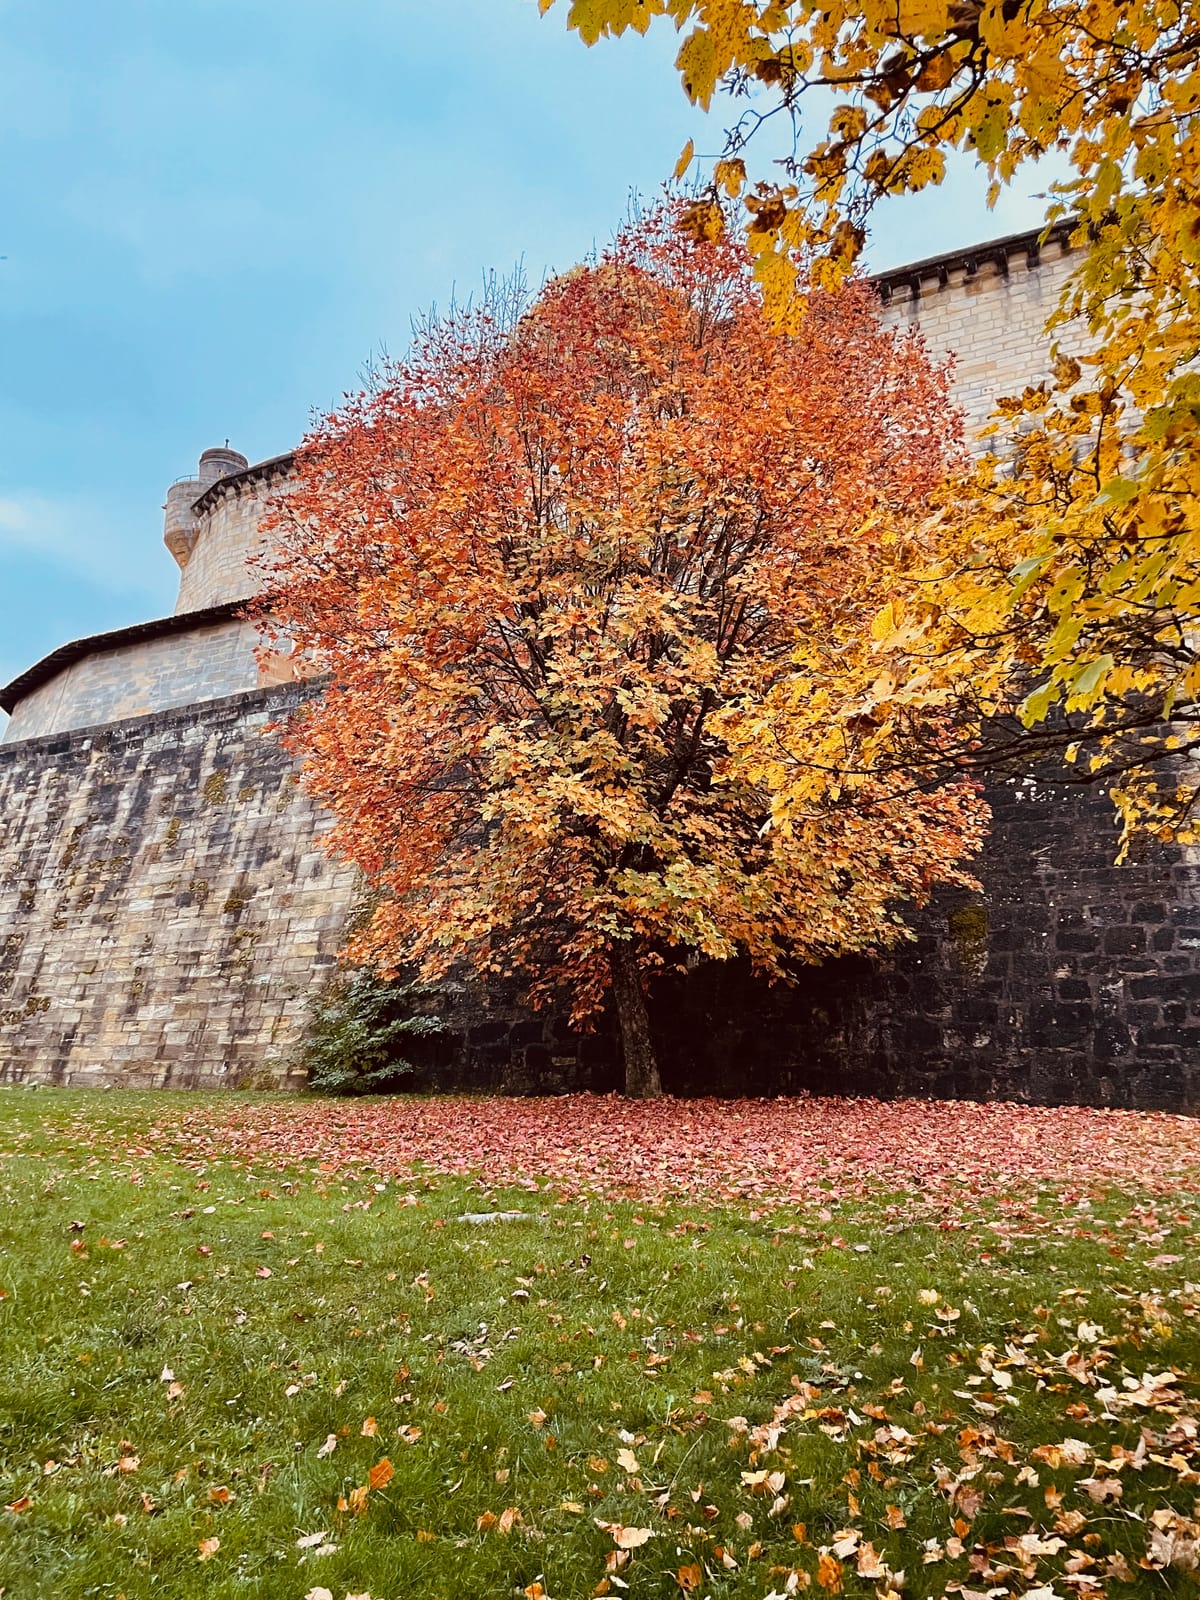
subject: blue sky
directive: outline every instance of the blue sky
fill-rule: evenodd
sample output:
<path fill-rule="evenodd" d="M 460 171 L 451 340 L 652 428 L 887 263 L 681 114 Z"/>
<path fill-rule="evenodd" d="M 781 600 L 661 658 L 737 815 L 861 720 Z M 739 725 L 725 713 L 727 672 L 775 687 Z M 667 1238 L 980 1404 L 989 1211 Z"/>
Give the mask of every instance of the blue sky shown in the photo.
<path fill-rule="evenodd" d="M 723 116 L 692 113 L 672 76 L 673 32 L 605 43 L 590 51 L 564 29 L 565 0 L 542 19 L 533 0 L 0 0 L 0 482 L 0 683 L 65 640 L 171 611 L 178 573 L 161 543 L 161 504 L 168 482 L 191 471 L 202 448 L 228 440 L 254 461 L 290 448 L 315 410 L 333 405 L 380 349 L 402 350 L 413 313 L 522 258 L 531 277 L 567 266 L 611 234 L 633 189 L 652 195 L 690 134 L 702 151 L 719 150 Z M 974 175 L 964 170 L 948 188 L 887 211 L 870 246 L 873 265 L 888 265 L 1037 223 L 1042 208 L 1016 194 L 989 216 Z"/>

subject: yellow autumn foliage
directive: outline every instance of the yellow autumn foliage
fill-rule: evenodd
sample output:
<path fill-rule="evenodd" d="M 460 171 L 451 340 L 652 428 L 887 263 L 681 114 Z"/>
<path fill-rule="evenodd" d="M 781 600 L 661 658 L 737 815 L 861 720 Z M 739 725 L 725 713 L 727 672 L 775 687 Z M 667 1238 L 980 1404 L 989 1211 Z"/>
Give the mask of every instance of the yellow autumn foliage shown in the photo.
<path fill-rule="evenodd" d="M 1050 327 L 1078 318 L 1090 328 L 1092 355 L 1006 405 L 1005 429 L 1019 428 L 1021 450 L 948 487 L 921 539 L 897 538 L 892 619 L 875 637 L 862 617 L 835 640 L 799 646 L 795 676 L 758 715 L 781 815 L 806 805 L 805 762 L 896 773 L 896 781 L 922 782 L 919 752 L 942 742 L 941 761 L 983 762 L 971 741 L 984 711 L 1011 716 L 1027 730 L 1024 750 L 1064 746 L 1079 775 L 1112 782 L 1127 825 L 1193 837 L 1200 730 L 1200 524 L 1200 370 L 1200 4 L 1195 0 L 859 0 L 785 0 L 565 0 L 569 24 L 588 42 L 667 18 L 683 36 L 677 64 L 688 98 L 706 108 L 721 88 L 747 93 L 756 111 L 784 111 L 797 127 L 796 153 L 779 184 L 743 176 L 752 116 L 733 129 L 709 192 L 696 201 L 695 231 L 711 238 L 721 197 L 740 194 L 765 305 L 780 330 L 795 330 L 806 311 L 796 271 L 802 255 L 819 259 L 809 280 L 825 286 L 853 266 L 875 201 L 942 182 L 949 153 L 974 155 L 991 199 L 1046 154 L 1069 172 L 1053 191 L 1048 220 L 1072 219 L 1079 262 Z M 861 748 L 831 752 L 810 710 L 825 695 L 863 702 Z M 962 718 L 956 747 L 939 719 L 952 708 Z M 819 126 L 805 117 L 813 90 L 822 95 Z M 754 766 L 753 734 L 742 742 Z"/>

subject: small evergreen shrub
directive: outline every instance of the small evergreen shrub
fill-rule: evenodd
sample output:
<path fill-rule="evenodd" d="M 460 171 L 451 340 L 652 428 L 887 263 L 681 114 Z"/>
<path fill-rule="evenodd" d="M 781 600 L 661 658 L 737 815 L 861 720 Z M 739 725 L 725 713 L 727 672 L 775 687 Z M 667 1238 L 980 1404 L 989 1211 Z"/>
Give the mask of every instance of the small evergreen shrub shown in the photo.
<path fill-rule="evenodd" d="M 431 1010 L 434 998 L 428 989 L 412 981 L 382 979 L 372 970 L 362 969 L 335 979 L 313 1002 L 309 1032 L 301 1052 L 301 1065 L 306 1069 L 308 1088 L 327 1095 L 358 1095 L 382 1093 L 407 1085 L 432 1064 L 436 1051 L 435 1037 L 448 1032 L 445 1021 Z"/>

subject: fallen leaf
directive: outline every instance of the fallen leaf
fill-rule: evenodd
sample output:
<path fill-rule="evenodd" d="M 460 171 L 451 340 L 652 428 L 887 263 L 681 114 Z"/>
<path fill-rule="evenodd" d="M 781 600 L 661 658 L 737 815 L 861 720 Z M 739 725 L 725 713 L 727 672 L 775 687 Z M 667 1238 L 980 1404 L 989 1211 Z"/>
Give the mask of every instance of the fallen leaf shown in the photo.
<path fill-rule="evenodd" d="M 816 1580 L 817 1584 L 831 1594 L 841 1593 L 843 1585 L 843 1572 L 840 1562 L 831 1554 L 820 1554 L 818 1561 Z"/>
<path fill-rule="evenodd" d="M 1123 1494 L 1123 1486 L 1119 1479 L 1111 1477 L 1105 1478 L 1092 1477 L 1079 1480 L 1077 1487 L 1084 1491 L 1097 1504 L 1121 1499 Z"/>

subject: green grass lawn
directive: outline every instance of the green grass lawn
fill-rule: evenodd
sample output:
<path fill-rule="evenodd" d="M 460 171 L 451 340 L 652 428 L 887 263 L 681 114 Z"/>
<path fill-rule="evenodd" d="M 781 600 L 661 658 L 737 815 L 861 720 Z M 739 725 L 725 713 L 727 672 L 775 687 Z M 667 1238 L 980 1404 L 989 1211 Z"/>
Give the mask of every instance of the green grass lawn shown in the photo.
<path fill-rule="evenodd" d="M 546 1181 L 510 1149 L 513 1183 L 380 1161 L 317 1164 L 271 1129 L 282 1102 L 0 1090 L 0 1555 L 3 1599 L 168 1596 L 472 1600 L 476 1597 L 665 1597 L 870 1596 L 1171 1596 L 1198 1592 L 1200 1461 L 1200 1262 L 1196 1241 L 1200 1138 L 1170 1125 L 1183 1159 L 1167 1190 L 1125 1169 L 1109 1182 L 964 1184 L 954 1205 L 893 1184 L 883 1157 L 852 1194 L 814 1180 L 806 1199 L 719 1208 L 706 1198 L 640 1198 L 632 1182 L 586 1194 Z M 257 1156 L 222 1148 L 227 1105 L 258 1128 Z M 380 1101 L 357 1111 L 369 1128 L 392 1114 Z M 494 1209 L 522 1214 L 486 1223 L 463 1218 Z"/>

